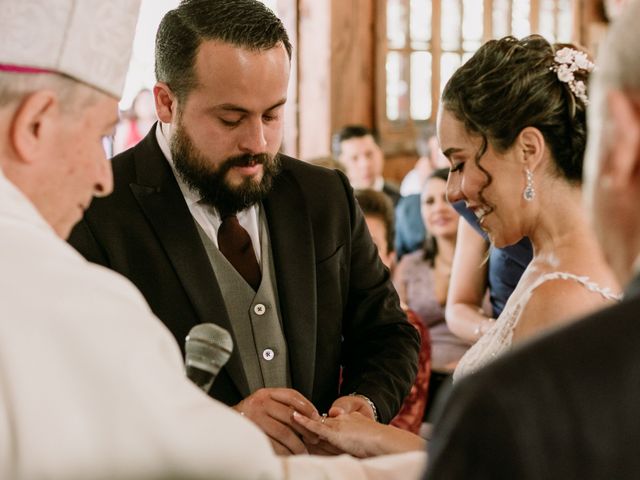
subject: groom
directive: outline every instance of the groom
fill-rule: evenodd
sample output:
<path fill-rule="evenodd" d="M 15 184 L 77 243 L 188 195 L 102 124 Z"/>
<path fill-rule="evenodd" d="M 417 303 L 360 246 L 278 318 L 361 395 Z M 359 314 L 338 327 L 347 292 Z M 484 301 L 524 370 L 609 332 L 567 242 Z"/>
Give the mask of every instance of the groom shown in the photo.
<path fill-rule="evenodd" d="M 621 284 L 628 285 L 624 301 L 521 348 L 461 382 L 454 390 L 440 413 L 430 448 L 427 478 L 434 479 L 598 479 L 640 478 L 640 455 L 636 452 L 640 441 L 640 274 L 640 136 L 640 52 L 629 45 L 640 45 L 640 32 L 634 24 L 640 16 L 640 0 L 628 4 L 626 14 L 613 26 L 601 51 L 599 67 L 592 85 L 589 119 L 589 139 L 585 172 L 585 196 L 599 240 Z"/>

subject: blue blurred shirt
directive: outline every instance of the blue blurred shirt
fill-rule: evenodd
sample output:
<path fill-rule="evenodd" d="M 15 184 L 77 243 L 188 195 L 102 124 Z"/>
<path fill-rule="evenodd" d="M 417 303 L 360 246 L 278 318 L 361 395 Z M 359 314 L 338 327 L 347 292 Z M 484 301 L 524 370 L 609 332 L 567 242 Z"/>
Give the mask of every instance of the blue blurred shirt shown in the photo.
<path fill-rule="evenodd" d="M 498 317 L 504 308 L 506 302 L 518 283 L 522 274 L 531 260 L 533 254 L 532 245 L 527 237 L 523 237 L 518 243 L 502 248 L 490 247 L 488 270 L 488 283 L 494 319 Z M 456 210 L 485 240 L 489 241 L 487 233 L 481 229 L 478 219 L 472 211 L 466 207 L 465 203 L 461 201 L 452 205 Z"/>

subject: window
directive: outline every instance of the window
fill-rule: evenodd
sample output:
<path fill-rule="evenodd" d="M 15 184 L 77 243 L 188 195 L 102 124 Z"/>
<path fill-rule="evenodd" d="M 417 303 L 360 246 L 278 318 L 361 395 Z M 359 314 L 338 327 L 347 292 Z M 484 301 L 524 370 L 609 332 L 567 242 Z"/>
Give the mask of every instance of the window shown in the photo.
<path fill-rule="evenodd" d="M 376 121 L 386 150 L 392 152 L 406 149 L 413 144 L 413 139 L 421 125 L 435 120 L 439 97 L 448 79 L 486 40 L 507 35 L 522 37 L 534 32 L 542 34 L 550 41 L 571 41 L 573 10 L 573 0 L 378 0 L 378 6 L 381 17 L 378 24 L 382 30 L 379 36 L 382 40 L 378 48 L 377 104 Z"/>
<path fill-rule="evenodd" d="M 277 14 L 278 10 L 277 6 L 278 2 L 278 0 L 261 0 L 262 4 L 263 3 L 275 13 Z"/>

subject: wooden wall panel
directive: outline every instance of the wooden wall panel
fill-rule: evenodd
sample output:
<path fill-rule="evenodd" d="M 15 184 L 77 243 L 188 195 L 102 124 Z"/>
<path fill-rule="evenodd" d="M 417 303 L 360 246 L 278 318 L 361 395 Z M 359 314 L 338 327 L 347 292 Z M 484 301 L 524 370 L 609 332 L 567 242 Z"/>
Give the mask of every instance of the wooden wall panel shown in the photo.
<path fill-rule="evenodd" d="M 374 0 L 298 0 L 299 23 L 298 28 L 299 55 L 298 86 L 299 157 L 303 159 L 329 155 L 331 151 L 331 135 L 342 126 L 348 123 L 361 123 L 368 126 L 373 126 L 374 61 Z"/>
<path fill-rule="evenodd" d="M 370 0 L 334 0 L 332 16 L 332 38 L 331 81 L 333 88 L 331 103 L 332 111 L 331 115 L 332 129 L 335 131 L 345 125 L 355 123 L 373 127 L 374 84 L 375 25 L 374 18 L 374 2 Z"/>
<path fill-rule="evenodd" d="M 285 127 L 283 139 L 282 151 L 286 154 L 297 158 L 299 152 L 299 148 L 297 96 L 298 92 L 298 58 L 297 54 L 298 50 L 298 9 L 296 0 L 278 0 L 277 6 L 279 15 L 286 29 L 293 47 L 293 51 L 287 103 L 285 107 L 285 118 L 284 116 Z"/>
<path fill-rule="evenodd" d="M 299 135 L 299 158 L 304 160 L 319 156 L 326 155 L 329 151 L 329 140 L 331 133 L 331 121 L 330 108 L 332 95 L 331 80 L 331 1 L 305 0 L 299 0 L 299 30 L 298 34 L 299 44 L 298 105 Z"/>

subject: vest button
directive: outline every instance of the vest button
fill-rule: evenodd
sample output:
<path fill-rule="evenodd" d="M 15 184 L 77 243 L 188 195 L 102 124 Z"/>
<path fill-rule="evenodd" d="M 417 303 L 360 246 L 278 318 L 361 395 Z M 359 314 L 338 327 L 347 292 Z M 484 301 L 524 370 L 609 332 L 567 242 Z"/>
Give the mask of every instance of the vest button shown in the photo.
<path fill-rule="evenodd" d="M 271 361 L 275 356 L 275 354 L 273 350 L 271 349 L 265 349 L 262 354 L 263 358 L 268 361 Z"/>
<path fill-rule="evenodd" d="M 254 309 L 255 314 L 262 316 L 266 311 L 266 306 L 263 304 L 259 303 L 255 305 L 253 311 Z"/>

